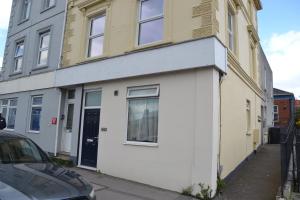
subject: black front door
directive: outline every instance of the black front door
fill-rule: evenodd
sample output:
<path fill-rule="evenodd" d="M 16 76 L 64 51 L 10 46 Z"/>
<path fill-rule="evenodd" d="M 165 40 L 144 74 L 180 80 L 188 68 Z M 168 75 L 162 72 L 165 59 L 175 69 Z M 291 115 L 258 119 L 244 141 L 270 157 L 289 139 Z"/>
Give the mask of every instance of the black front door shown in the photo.
<path fill-rule="evenodd" d="M 84 114 L 83 132 L 82 141 L 81 163 L 81 165 L 96 168 L 97 166 L 97 159 L 98 145 L 99 127 L 100 113 L 100 109 L 85 109 Z"/>

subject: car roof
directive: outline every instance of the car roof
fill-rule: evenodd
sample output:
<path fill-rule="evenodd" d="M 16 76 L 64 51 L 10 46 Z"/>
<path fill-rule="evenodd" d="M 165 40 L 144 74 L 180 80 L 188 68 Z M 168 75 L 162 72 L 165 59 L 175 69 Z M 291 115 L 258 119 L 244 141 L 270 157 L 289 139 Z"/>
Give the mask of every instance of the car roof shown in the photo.
<path fill-rule="evenodd" d="M 20 134 L 13 131 L 10 131 L 0 130 L 0 138 L 26 138 L 25 136 Z"/>

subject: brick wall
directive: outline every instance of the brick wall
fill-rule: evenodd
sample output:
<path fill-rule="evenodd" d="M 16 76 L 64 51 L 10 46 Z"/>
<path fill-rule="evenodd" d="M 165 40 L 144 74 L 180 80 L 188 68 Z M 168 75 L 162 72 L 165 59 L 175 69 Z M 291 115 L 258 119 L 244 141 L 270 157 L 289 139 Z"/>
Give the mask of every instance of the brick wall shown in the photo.
<path fill-rule="evenodd" d="M 277 121 L 274 122 L 275 126 L 282 126 L 280 127 L 288 126 L 289 121 L 291 117 L 290 105 L 290 101 L 289 99 L 285 99 L 283 100 L 274 100 L 274 106 L 277 105 L 278 107 L 279 117 L 279 121 L 275 122 Z"/>

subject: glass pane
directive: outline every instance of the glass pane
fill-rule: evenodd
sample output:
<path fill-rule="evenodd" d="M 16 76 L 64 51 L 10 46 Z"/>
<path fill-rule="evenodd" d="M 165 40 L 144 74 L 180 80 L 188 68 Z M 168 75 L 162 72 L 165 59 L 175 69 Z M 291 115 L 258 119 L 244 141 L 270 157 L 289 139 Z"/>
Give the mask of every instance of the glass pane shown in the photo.
<path fill-rule="evenodd" d="M 68 93 L 68 99 L 74 99 L 75 97 L 75 90 L 69 90 Z"/>
<path fill-rule="evenodd" d="M 101 92 L 99 91 L 94 91 L 92 92 L 88 92 L 86 93 L 85 102 L 85 106 L 100 106 L 101 104 Z"/>
<path fill-rule="evenodd" d="M 88 57 L 93 57 L 102 55 L 103 51 L 103 38 L 104 38 L 102 35 L 101 37 L 97 37 L 89 40 L 89 48 Z"/>
<path fill-rule="evenodd" d="M 151 98 L 147 99 L 139 99 L 129 100 L 128 119 L 128 125 L 127 140 L 129 141 L 150 142 L 157 143 L 158 123 L 158 99 L 154 99 Z"/>
<path fill-rule="evenodd" d="M 28 19 L 29 17 L 31 2 L 31 0 L 24 0 L 23 9 L 22 13 L 22 17 L 23 21 L 24 19 Z"/>
<path fill-rule="evenodd" d="M 146 44 L 151 43 L 162 40 L 163 38 L 163 23 L 164 25 L 163 19 L 159 19 L 157 20 L 151 21 L 144 23 L 140 24 L 139 40 L 139 44 Z"/>
<path fill-rule="evenodd" d="M 46 0 L 45 7 L 46 8 L 47 8 L 51 7 L 55 5 L 55 0 Z"/>
<path fill-rule="evenodd" d="M 128 96 L 131 97 L 146 96 L 157 96 L 158 90 L 157 92 L 158 88 L 149 88 L 145 89 L 141 88 L 142 89 L 129 89 L 129 91 Z"/>
<path fill-rule="evenodd" d="M 48 50 L 43 50 L 45 51 L 40 51 L 39 60 L 38 64 L 41 65 L 46 65 L 48 60 Z"/>
<path fill-rule="evenodd" d="M 7 108 L 5 107 L 6 108 L 2 108 L 2 118 L 3 116 L 6 120 L 7 122 Z"/>
<path fill-rule="evenodd" d="M 20 72 L 22 68 L 22 63 L 23 57 L 19 57 L 15 59 L 15 67 L 14 72 Z"/>
<path fill-rule="evenodd" d="M 40 116 L 42 108 L 40 107 L 34 107 L 32 108 L 31 117 L 30 130 L 37 131 L 41 130 L 40 129 Z"/>
<path fill-rule="evenodd" d="M 10 102 L 10 106 L 17 106 L 17 99 L 11 99 Z"/>
<path fill-rule="evenodd" d="M 23 163 L 31 163 L 42 162 L 43 160 L 41 153 L 37 147 L 29 140 L 25 139 L 10 139 L 8 140 L 0 140 L 0 164 Z"/>
<path fill-rule="evenodd" d="M 15 57 L 18 57 L 23 55 L 24 51 L 24 43 L 22 42 L 23 43 L 18 43 L 16 48 Z"/>
<path fill-rule="evenodd" d="M 40 48 L 48 48 L 49 44 L 50 36 L 48 32 L 46 35 L 42 35 L 41 38 Z"/>
<path fill-rule="evenodd" d="M 66 129 L 71 130 L 72 130 L 73 119 L 74 109 L 74 104 L 69 104 L 68 106 L 67 121 L 66 125 Z"/>
<path fill-rule="evenodd" d="M 42 103 L 42 97 L 33 97 L 32 104 L 33 105 L 41 105 Z"/>
<path fill-rule="evenodd" d="M 230 50 L 234 50 L 234 39 L 232 34 L 230 32 L 229 35 L 229 46 Z"/>
<path fill-rule="evenodd" d="M 228 11 L 228 28 L 231 32 L 233 29 L 232 30 L 233 25 L 232 23 L 233 21 L 232 22 L 233 18 L 232 15 L 230 11 Z"/>
<path fill-rule="evenodd" d="M 6 99 L 2 100 L 2 105 L 8 105 L 8 101 L 9 100 Z"/>
<path fill-rule="evenodd" d="M 105 16 L 99 16 L 101 17 L 93 18 L 91 21 L 91 28 L 90 35 L 92 36 L 100 34 L 103 34 L 104 33 L 105 25 Z"/>
<path fill-rule="evenodd" d="M 16 112 L 16 108 L 10 108 L 9 110 L 7 124 L 7 128 L 10 129 L 14 129 L 15 123 Z"/>
<path fill-rule="evenodd" d="M 164 3 L 164 1 L 162 0 L 146 0 L 148 1 L 143 1 L 141 5 L 141 20 L 149 19 L 149 18 L 164 14 L 163 13 Z"/>

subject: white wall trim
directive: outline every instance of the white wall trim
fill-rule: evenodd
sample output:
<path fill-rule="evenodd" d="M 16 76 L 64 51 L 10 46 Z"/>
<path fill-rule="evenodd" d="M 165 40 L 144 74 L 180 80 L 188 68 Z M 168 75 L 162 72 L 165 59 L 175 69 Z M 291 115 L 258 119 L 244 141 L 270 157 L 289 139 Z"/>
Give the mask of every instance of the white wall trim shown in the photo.
<path fill-rule="evenodd" d="M 226 72 L 227 64 L 227 55 L 226 48 L 221 44 L 219 40 L 214 37 L 201 39 L 160 48 L 156 49 L 133 53 L 112 58 L 100 61 L 83 64 L 63 69 L 57 70 L 55 80 L 55 86 L 58 87 L 102 81 L 146 75 L 181 70 L 213 66 L 222 72 Z"/>
<path fill-rule="evenodd" d="M 20 78 L 13 80 L 11 80 L 0 82 L 0 95 L 28 91 L 44 89 L 49 88 L 53 88 L 54 86 L 55 76 L 55 72 L 53 71 L 54 72 L 50 72 L 29 76 Z"/>

